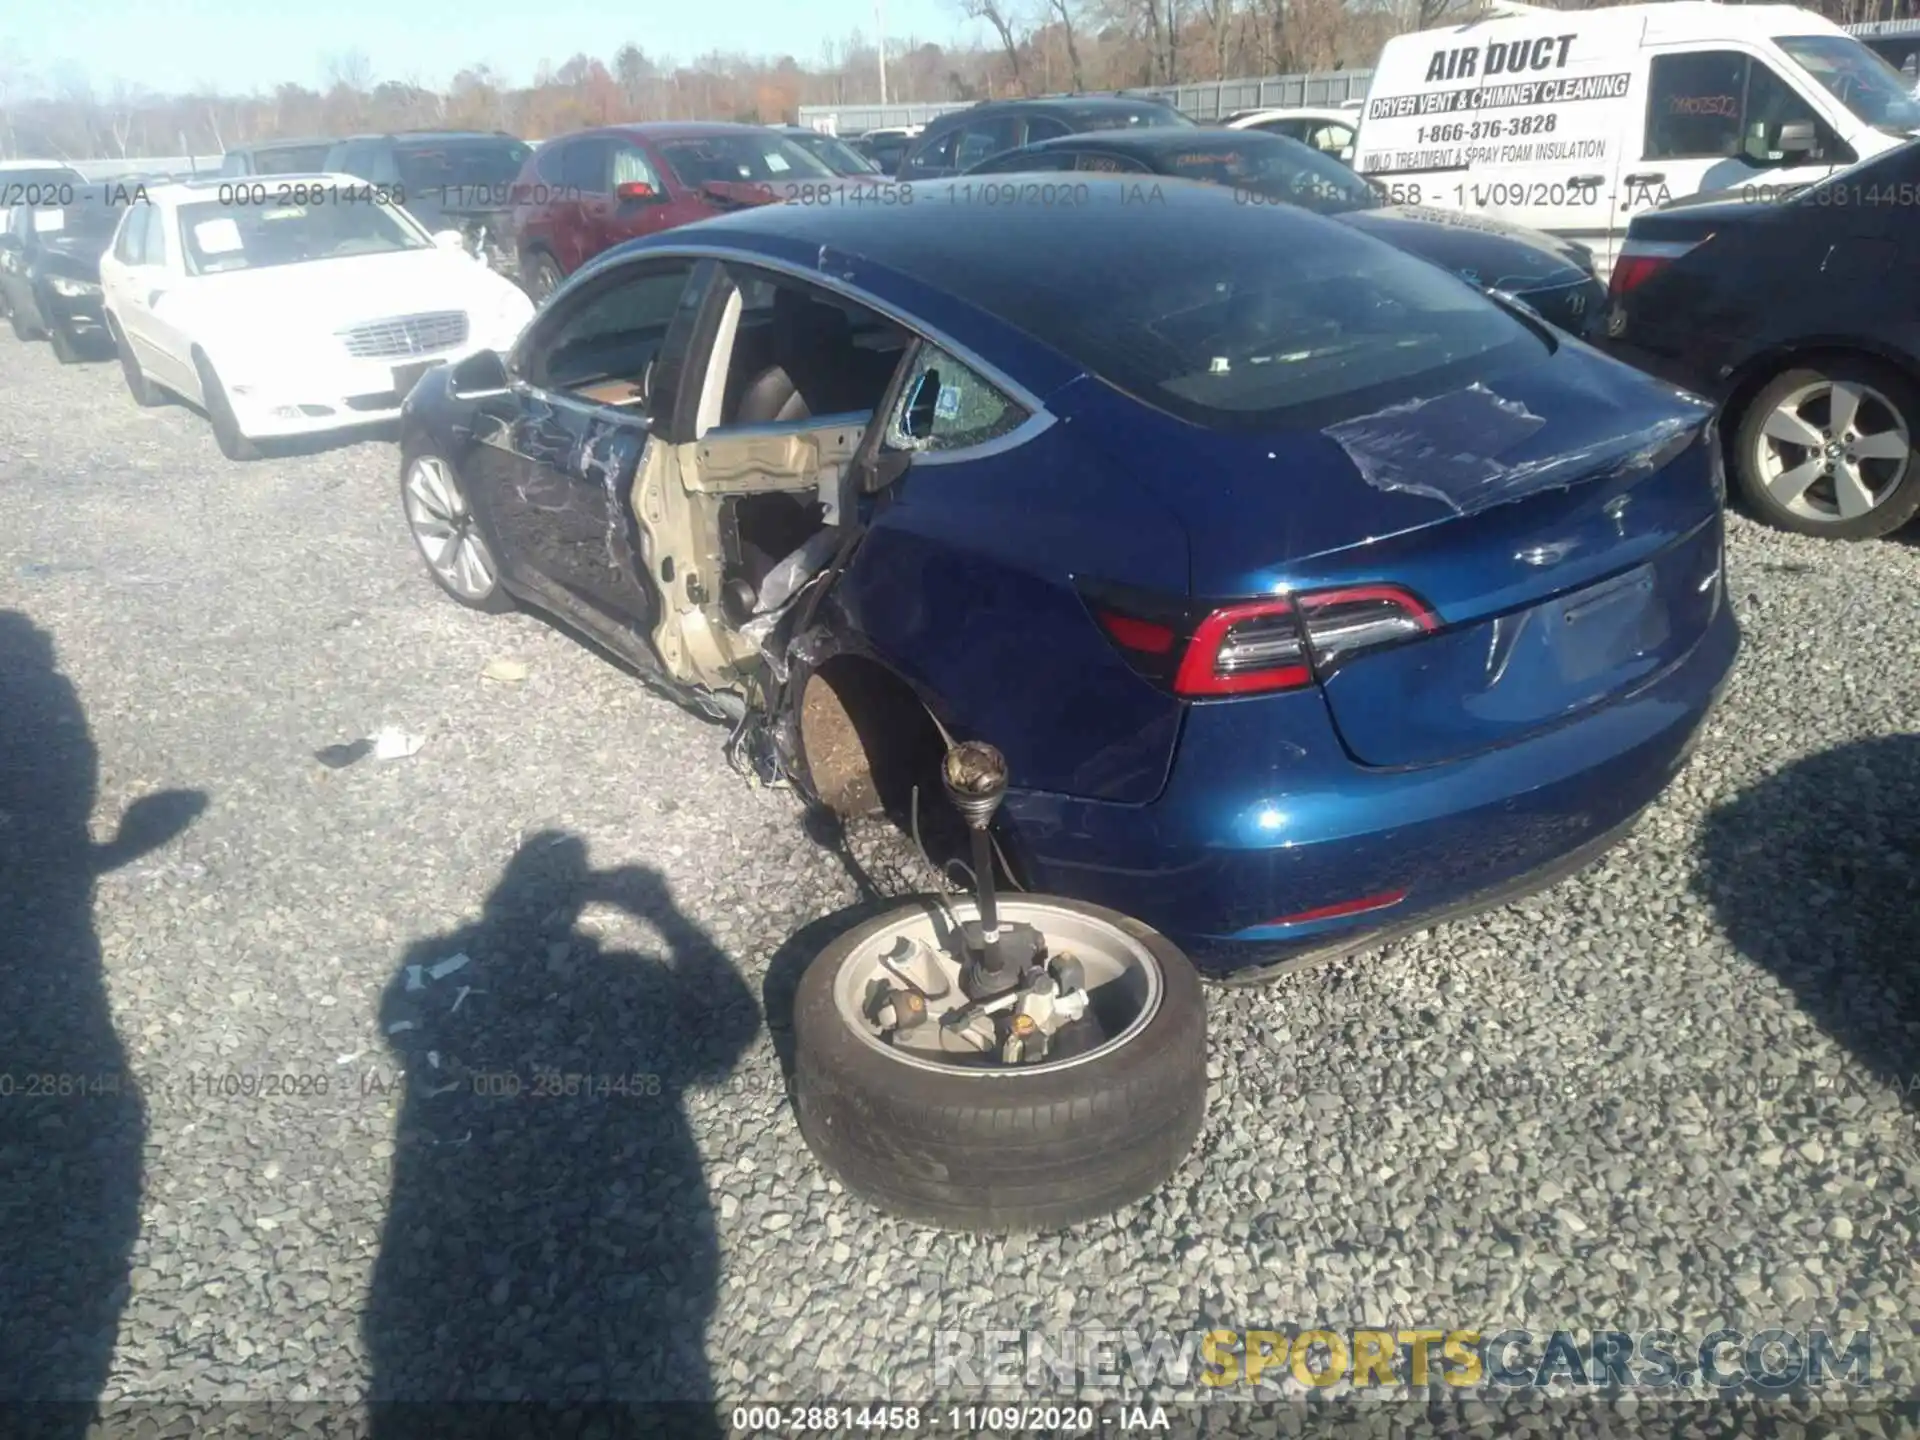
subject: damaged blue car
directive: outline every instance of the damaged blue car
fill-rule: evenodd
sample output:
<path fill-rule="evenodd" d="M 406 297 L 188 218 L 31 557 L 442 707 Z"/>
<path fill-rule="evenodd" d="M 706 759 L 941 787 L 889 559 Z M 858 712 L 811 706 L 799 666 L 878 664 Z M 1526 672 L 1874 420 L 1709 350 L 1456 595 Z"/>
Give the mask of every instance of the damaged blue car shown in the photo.
<path fill-rule="evenodd" d="M 425 375 L 405 405 L 400 499 L 431 576 L 457 601 L 486 611 L 525 602 L 559 617 L 730 728 L 730 754 L 836 812 L 928 816 L 946 740 L 985 739 L 1006 755 L 1012 786 L 994 824 L 1001 858 L 1016 884 L 1116 907 L 1171 935 L 1208 971 L 1246 978 L 1348 950 L 1539 886 L 1587 862 L 1622 833 L 1683 765 L 1733 665 L 1739 639 L 1722 578 L 1722 466 L 1709 408 L 1382 241 L 1301 209 L 1243 205 L 1221 187 L 1079 177 L 1063 185 L 960 182 L 756 208 L 608 251 L 558 290 L 508 356 L 483 353 Z"/>

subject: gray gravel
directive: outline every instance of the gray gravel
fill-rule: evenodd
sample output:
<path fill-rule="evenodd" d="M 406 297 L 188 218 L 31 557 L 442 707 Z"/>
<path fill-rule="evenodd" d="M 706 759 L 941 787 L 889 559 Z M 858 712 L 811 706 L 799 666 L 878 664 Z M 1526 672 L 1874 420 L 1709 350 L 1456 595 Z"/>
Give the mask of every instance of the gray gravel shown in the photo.
<path fill-rule="evenodd" d="M 1912 939 L 1920 872 L 1920 545 L 1821 545 L 1734 522 L 1730 584 L 1747 636 L 1739 676 L 1692 766 L 1624 848 L 1546 895 L 1263 990 L 1214 994 L 1210 1118 L 1196 1154 L 1163 1194 L 1072 1234 L 993 1241 L 934 1234 L 876 1216 L 821 1176 L 793 1126 L 763 1009 L 825 918 L 858 898 L 847 866 L 808 839 L 790 795 L 747 788 L 723 763 L 720 735 L 538 618 L 471 616 L 432 590 L 400 524 L 392 450 L 380 442 L 234 466 L 188 409 L 136 410 L 111 366 L 67 367 L 8 340 L 0 350 L 0 1062 L 10 1073 L 131 1071 L 147 1093 L 0 1101 L 0 1392 L 178 1400 L 471 1396 L 931 1397 L 935 1331 L 1398 1325 L 1647 1328 L 1873 1327 L 1879 1363 L 1912 1389 L 1920 1195 L 1920 1016 Z M 416 756 L 328 770 L 312 752 L 390 725 L 425 738 Z M 627 1080 L 627 1094 L 532 1096 L 545 1070 Z M 891 837 L 863 832 L 855 847 L 890 884 L 911 870 Z M 297 1094 L 219 1094 L 224 1075 L 285 1074 Z M 519 1097 L 474 1098 L 472 1074 L 518 1077 Z M 407 969 L 460 954 L 466 967 L 409 989 Z M 496 658 L 525 663 L 523 683 L 482 678 Z"/>

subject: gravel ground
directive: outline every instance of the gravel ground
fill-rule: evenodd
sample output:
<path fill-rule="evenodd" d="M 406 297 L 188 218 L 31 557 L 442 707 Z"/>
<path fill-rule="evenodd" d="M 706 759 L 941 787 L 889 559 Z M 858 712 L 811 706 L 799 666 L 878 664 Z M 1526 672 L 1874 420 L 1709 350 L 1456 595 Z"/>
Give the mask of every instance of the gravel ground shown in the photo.
<path fill-rule="evenodd" d="M 1920 1008 L 1912 942 L 1920 861 L 1920 545 L 1824 545 L 1734 522 L 1730 585 L 1747 637 L 1738 679 L 1691 766 L 1626 846 L 1549 894 L 1263 990 L 1213 994 L 1214 1090 L 1200 1147 L 1162 1194 L 1075 1233 L 1005 1240 L 944 1236 L 880 1218 L 821 1176 L 794 1128 L 766 1018 L 793 966 L 858 897 L 848 865 L 810 840 L 790 795 L 748 788 L 723 763 L 720 734 L 538 618 L 471 616 L 433 591 L 401 526 L 391 448 L 378 442 L 235 466 L 186 407 L 136 410 L 111 366 L 65 367 L 9 340 L 0 349 L 0 1053 L 16 1088 L 0 1107 L 0 1393 L 165 1400 L 487 1397 L 932 1397 L 935 1332 L 1287 1328 L 1295 1324 L 1708 1330 L 1872 1326 L 1877 1366 L 1912 1394 L 1920 1189 Z M 313 753 L 389 725 L 425 738 L 416 756 L 329 770 Z M 26 1096 L 27 1073 L 137 1075 L 145 1093 Z M 545 1069 L 629 1080 L 627 1095 L 534 1097 Z M 890 836 L 861 834 L 856 847 L 883 877 L 902 862 Z M 223 1077 L 266 1072 L 291 1094 L 237 1095 Z M 519 1080 L 518 1097 L 474 1098 L 469 1072 Z M 467 965 L 438 979 L 407 971 L 460 955 Z M 482 674 L 500 658 L 525 665 L 518 683 Z"/>

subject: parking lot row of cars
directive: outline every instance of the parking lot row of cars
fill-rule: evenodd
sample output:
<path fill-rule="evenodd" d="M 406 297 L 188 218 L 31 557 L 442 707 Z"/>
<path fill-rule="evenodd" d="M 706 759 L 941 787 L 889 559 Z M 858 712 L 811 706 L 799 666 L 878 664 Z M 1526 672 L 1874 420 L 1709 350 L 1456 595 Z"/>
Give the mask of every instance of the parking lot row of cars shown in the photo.
<path fill-rule="evenodd" d="M 1369 104 L 1328 111 L 1250 111 L 1208 128 L 1157 100 L 1132 96 L 1073 96 L 981 103 L 913 128 L 844 140 L 800 127 L 661 122 L 603 127 L 531 144 L 502 133 L 436 131 L 273 142 L 230 151 L 218 177 L 103 195 L 69 171 L 14 164 L 0 199 L 24 199 L 0 240 L 0 298 L 22 338 L 46 334 L 63 361 L 112 343 L 137 397 L 163 386 L 207 408 L 229 452 L 246 454 L 260 438 L 390 418 L 425 365 L 508 339 L 526 309 L 450 256 L 396 260 L 384 251 L 465 248 L 541 303 L 597 256 L 622 244 L 758 205 L 1069 204 L 1092 174 L 1224 185 L 1243 203 L 1311 209 L 1445 267 L 1478 288 L 1524 305 L 1556 327 L 1722 403 L 1730 473 L 1755 510 L 1778 526 L 1850 539 L 1887 533 L 1920 511 L 1920 482 L 1907 445 L 1920 421 L 1906 249 L 1920 170 L 1894 135 L 1902 116 L 1920 125 L 1920 107 L 1890 91 L 1879 59 L 1813 15 L 1777 5 L 1737 16 L 1687 0 L 1567 20 L 1567 34 L 1526 39 L 1527 18 L 1487 22 L 1484 56 L 1417 35 L 1391 41 Z M 1538 212 L 1485 196 L 1445 205 L 1437 176 L 1464 173 L 1463 192 L 1519 154 L 1555 154 L 1575 126 L 1640 125 L 1649 163 L 1714 141 L 1724 103 L 1674 129 L 1671 91 L 1708 50 L 1744 37 L 1761 46 L 1775 70 L 1797 63 L 1856 109 L 1879 103 L 1889 146 L 1806 129 L 1803 92 L 1734 97 L 1759 128 L 1717 181 L 1694 165 L 1679 197 L 1633 215 L 1624 233 L 1524 226 L 1491 211 Z M 1386 148 L 1409 105 L 1434 109 L 1457 94 L 1506 118 L 1424 126 Z M 1834 161 L 1815 183 L 1714 190 L 1738 173 L 1797 176 L 1811 158 Z M 1463 131 L 1563 137 L 1501 146 L 1456 144 Z M 281 377 L 274 387 L 234 378 L 270 349 Z M 392 333 L 343 357 L 335 342 L 369 324 Z M 1475 91 L 1524 52 L 1524 85 Z M 121 225 L 131 198 L 152 202 L 157 219 Z M 418 273 L 433 281 L 418 293 L 377 278 Z M 1528 117 L 1556 95 L 1589 107 Z M 227 248 L 207 256 L 185 216 Z M 284 337 L 325 333 L 315 355 Z M 1762 62 L 1748 56 L 1741 83 L 1751 89 Z M 1603 138 L 1581 153 L 1630 153 Z"/>

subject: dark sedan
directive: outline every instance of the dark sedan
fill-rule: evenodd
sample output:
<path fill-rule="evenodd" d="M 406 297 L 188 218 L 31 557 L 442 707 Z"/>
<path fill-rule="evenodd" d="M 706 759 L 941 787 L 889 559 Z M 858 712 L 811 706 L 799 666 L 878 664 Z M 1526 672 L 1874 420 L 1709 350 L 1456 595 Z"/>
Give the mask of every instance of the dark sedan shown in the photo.
<path fill-rule="evenodd" d="M 121 211 L 112 201 L 112 187 L 89 185 L 72 190 L 72 205 L 12 206 L 5 235 L 0 237 L 0 289 L 15 337 L 24 340 L 47 338 L 61 363 L 73 363 L 94 356 L 102 358 L 112 353 L 103 322 L 99 261 L 112 240 Z"/>
<path fill-rule="evenodd" d="M 1721 482 L 1709 408 L 1381 241 L 1295 206 L 1245 206 L 1220 187 L 1170 182 L 1163 204 L 1138 204 L 1136 184 L 1094 176 L 1078 205 L 764 205 L 652 236 L 599 257 L 553 295 L 505 359 L 488 351 L 423 377 L 404 407 L 398 500 L 435 584 L 480 610 L 536 604 L 597 637 L 671 692 L 731 725 L 736 759 L 842 810 L 927 808 L 947 735 L 997 745 L 1012 773 L 994 831 L 1027 886 L 1125 909 L 1222 970 L 1340 951 L 1543 881 L 1604 849 L 1682 764 L 1733 660 L 1738 635 L 1722 582 Z"/>
<path fill-rule="evenodd" d="M 1578 244 L 1489 217 L 1390 203 L 1376 186 L 1338 161 L 1285 136 L 1253 131 L 1183 127 L 1071 134 L 998 155 L 966 172 L 975 175 L 1023 172 L 1149 175 L 1228 186 L 1243 205 L 1293 205 L 1332 217 L 1454 272 L 1478 288 L 1503 291 L 1526 302 L 1554 325 L 1586 339 L 1596 334 L 1604 311 L 1604 291 L 1593 274 L 1590 253 Z"/>
<path fill-rule="evenodd" d="M 1920 141 L 1914 141 L 1802 189 L 1757 184 L 1634 216 L 1610 279 L 1609 344 L 1616 354 L 1722 404 L 1730 474 L 1741 496 L 1759 516 L 1779 528 L 1842 540 L 1885 536 L 1920 515 L 1920 469 L 1913 450 L 1920 433 L 1920 282 L 1912 260 L 1920 247 Z"/>

